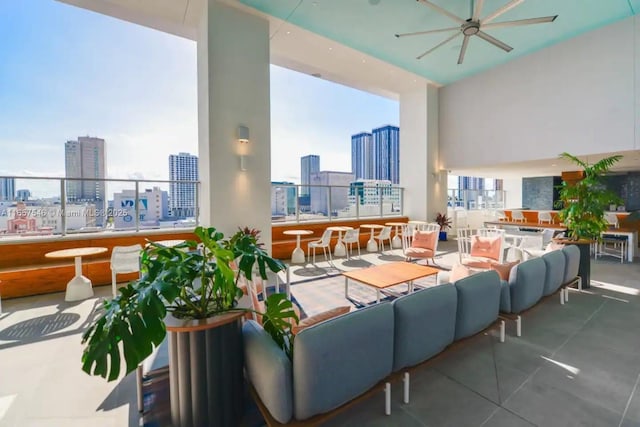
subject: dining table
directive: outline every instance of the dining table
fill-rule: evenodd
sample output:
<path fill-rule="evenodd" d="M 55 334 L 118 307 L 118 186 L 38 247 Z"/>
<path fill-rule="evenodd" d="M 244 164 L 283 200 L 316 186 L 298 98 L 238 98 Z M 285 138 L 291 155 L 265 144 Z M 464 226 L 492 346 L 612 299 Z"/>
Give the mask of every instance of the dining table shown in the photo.
<path fill-rule="evenodd" d="M 402 246 L 401 233 L 401 227 L 403 227 L 407 225 L 407 223 L 403 222 L 386 222 L 385 225 L 394 227 L 394 236 L 392 240 L 392 247 L 395 248 L 401 248 Z"/>
<path fill-rule="evenodd" d="M 367 251 L 370 252 L 377 252 L 378 250 L 378 246 L 376 241 L 374 238 L 374 230 L 379 230 L 383 228 L 384 228 L 384 226 L 379 224 L 361 224 L 360 227 L 364 229 L 369 229 L 370 231 L 370 238 L 367 242 Z"/>
<path fill-rule="evenodd" d="M 301 246 L 301 236 L 306 235 L 310 235 L 314 232 L 310 230 L 298 229 L 289 230 L 283 231 L 283 235 L 291 235 L 296 236 L 296 246 L 293 251 L 291 257 L 291 263 L 298 264 L 305 264 L 305 254 Z"/>
<path fill-rule="evenodd" d="M 339 257 L 346 256 L 346 248 L 342 240 L 342 233 L 353 229 L 353 227 L 347 226 L 331 226 L 326 229 L 338 232 L 338 237 L 336 245 L 334 249 L 334 256 Z"/>
<path fill-rule="evenodd" d="M 75 270 L 75 275 L 67 284 L 65 296 L 65 301 L 77 301 L 89 298 L 94 295 L 90 279 L 82 275 L 82 257 L 90 256 L 99 254 L 109 251 L 104 247 L 83 247 L 79 248 L 75 248 L 52 251 L 45 254 L 45 257 L 55 259 L 74 258 Z"/>

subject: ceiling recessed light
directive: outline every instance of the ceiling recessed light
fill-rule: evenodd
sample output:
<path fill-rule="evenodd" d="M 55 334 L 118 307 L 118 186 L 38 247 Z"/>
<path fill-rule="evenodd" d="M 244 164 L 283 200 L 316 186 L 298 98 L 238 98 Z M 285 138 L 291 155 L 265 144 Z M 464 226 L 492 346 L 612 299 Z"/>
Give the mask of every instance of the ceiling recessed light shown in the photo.
<path fill-rule="evenodd" d="M 366 60 L 364 59 L 362 59 L 362 63 L 366 63 Z"/>
<path fill-rule="evenodd" d="M 288 36 L 291 32 L 292 31 L 286 31 L 286 33 Z"/>
<path fill-rule="evenodd" d="M 558 165 L 554 163 L 555 164 L 551 164 L 552 167 L 554 167 Z"/>
<path fill-rule="evenodd" d="M 334 49 L 331 47 L 330 46 L 328 50 L 331 51 Z"/>

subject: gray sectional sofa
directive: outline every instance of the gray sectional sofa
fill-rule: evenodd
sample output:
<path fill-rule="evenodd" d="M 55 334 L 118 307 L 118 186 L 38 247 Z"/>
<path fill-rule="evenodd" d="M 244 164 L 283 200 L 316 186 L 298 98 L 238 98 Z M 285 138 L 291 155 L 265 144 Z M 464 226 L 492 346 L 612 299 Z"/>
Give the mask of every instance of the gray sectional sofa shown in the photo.
<path fill-rule="evenodd" d="M 504 322 L 500 317 L 500 312 L 516 315 L 532 307 L 544 296 L 561 290 L 561 302 L 564 302 L 564 286 L 577 281 L 577 266 L 579 262 L 579 250 L 574 246 L 567 246 L 561 250 L 549 253 L 540 258 L 526 261 L 513 267 L 508 281 L 501 281 L 496 271 L 481 272 L 455 282 L 419 290 L 389 302 L 384 302 L 331 319 L 303 330 L 296 336 L 292 362 L 259 325 L 253 321 L 246 322 L 243 327 L 246 374 L 269 418 L 278 423 L 301 422 L 330 412 L 371 390 L 385 386 L 385 412 L 390 413 L 390 377 L 402 374 L 404 385 L 404 402 L 409 400 L 409 368 L 434 357 L 455 341 L 471 336 L 498 322 L 501 326 L 500 340 L 504 342 Z"/>
<path fill-rule="evenodd" d="M 500 282 L 498 274 L 492 271 L 478 274 L 457 282 L 417 291 L 390 302 L 384 302 L 331 319 L 306 329 L 296 335 L 292 363 L 261 326 L 250 320 L 243 327 L 246 374 L 264 406 L 275 421 L 285 424 L 293 420 L 304 421 L 314 416 L 332 411 L 380 384 L 384 384 L 387 394 L 385 410 L 390 411 L 390 387 L 388 383 L 391 374 L 429 359 L 443 350 L 454 341 L 477 333 L 498 320 Z"/>

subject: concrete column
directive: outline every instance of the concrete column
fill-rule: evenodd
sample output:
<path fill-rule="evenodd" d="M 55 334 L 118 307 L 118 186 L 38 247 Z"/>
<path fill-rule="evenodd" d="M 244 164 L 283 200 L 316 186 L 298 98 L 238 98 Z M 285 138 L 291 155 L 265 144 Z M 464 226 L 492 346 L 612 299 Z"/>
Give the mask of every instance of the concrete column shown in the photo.
<path fill-rule="evenodd" d="M 400 185 L 405 188 L 404 197 L 404 213 L 412 219 L 433 222 L 438 212 L 446 213 L 447 207 L 447 173 L 443 170 L 439 157 L 438 128 L 438 88 L 425 83 L 414 90 L 400 94 L 400 123 L 401 133 L 400 156 Z"/>
<path fill-rule="evenodd" d="M 522 178 L 520 177 L 515 178 L 512 177 L 508 178 L 503 178 L 503 188 L 506 194 L 506 200 L 505 207 L 506 209 L 521 208 L 522 206 Z"/>
<path fill-rule="evenodd" d="M 201 224 L 208 226 L 214 226 L 228 235 L 236 231 L 239 226 L 250 226 L 261 230 L 266 249 L 271 247 L 270 177 L 270 96 L 269 21 L 221 4 L 216 0 L 206 0 L 199 28 L 197 48 L 199 143 L 199 171 L 202 184 L 200 196 Z M 236 131 L 241 124 L 249 128 L 249 143 L 237 142 Z M 245 156 L 245 172 L 240 169 L 240 155 Z"/>

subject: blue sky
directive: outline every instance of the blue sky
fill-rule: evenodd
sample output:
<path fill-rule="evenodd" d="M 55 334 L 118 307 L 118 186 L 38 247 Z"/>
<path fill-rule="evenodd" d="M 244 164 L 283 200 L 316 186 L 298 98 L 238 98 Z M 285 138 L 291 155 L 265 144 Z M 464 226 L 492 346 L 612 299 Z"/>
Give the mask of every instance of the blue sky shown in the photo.
<path fill-rule="evenodd" d="M 99 136 L 107 141 L 107 177 L 114 178 L 168 179 L 168 154 L 180 152 L 197 153 L 196 49 L 194 42 L 128 23 L 51 0 L 0 0 L 0 175 L 41 176 L 64 176 L 64 142 L 80 135 Z M 272 180 L 299 180 L 299 157 L 308 154 L 320 154 L 322 170 L 350 170 L 350 134 L 385 124 L 399 124 L 398 102 L 273 66 L 271 79 L 272 115 Z"/>

